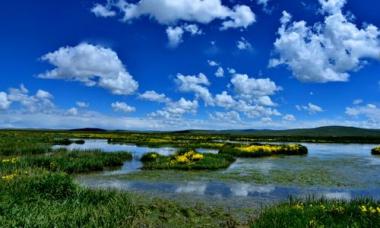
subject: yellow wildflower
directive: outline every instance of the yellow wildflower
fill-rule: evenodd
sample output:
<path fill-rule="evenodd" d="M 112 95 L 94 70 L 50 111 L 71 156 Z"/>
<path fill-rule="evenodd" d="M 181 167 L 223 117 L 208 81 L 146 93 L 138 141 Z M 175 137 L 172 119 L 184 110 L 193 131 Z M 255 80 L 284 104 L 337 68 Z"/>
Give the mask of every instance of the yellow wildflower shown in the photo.
<path fill-rule="evenodd" d="M 12 174 L 8 175 L 2 176 L 2 179 L 5 181 L 10 181 L 15 178 L 13 177 L 16 177 L 16 174 Z"/>
<path fill-rule="evenodd" d="M 373 214 L 376 213 L 376 209 L 371 206 L 369 209 L 369 212 Z"/>
<path fill-rule="evenodd" d="M 176 161 L 180 163 L 188 163 L 189 161 L 189 160 L 186 156 L 182 155 L 178 156 L 176 156 Z"/>
<path fill-rule="evenodd" d="M 199 154 L 194 154 L 192 157 L 193 160 L 198 161 L 203 159 L 205 157 L 203 156 L 205 155 L 201 154 L 197 153 Z"/>
<path fill-rule="evenodd" d="M 359 207 L 362 213 L 366 213 L 367 211 L 367 209 L 365 205 L 363 205 Z"/>

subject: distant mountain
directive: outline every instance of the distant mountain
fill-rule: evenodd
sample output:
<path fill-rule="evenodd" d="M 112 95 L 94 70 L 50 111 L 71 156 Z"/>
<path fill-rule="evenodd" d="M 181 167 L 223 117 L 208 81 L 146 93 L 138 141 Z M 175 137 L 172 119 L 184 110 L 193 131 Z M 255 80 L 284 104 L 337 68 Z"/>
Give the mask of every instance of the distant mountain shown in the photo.
<path fill-rule="evenodd" d="M 72 129 L 68 131 L 81 132 L 105 132 L 108 130 L 97 128 L 82 128 L 78 129 Z"/>
<path fill-rule="evenodd" d="M 380 129 L 370 129 L 350 127 L 340 126 L 327 126 L 323 127 L 313 128 L 300 129 L 278 130 L 270 130 L 266 129 L 262 130 L 256 129 L 232 130 L 222 130 L 218 131 L 212 130 L 194 130 L 178 131 L 175 133 L 204 134 L 219 134 L 240 135 L 277 137 L 380 137 Z"/>

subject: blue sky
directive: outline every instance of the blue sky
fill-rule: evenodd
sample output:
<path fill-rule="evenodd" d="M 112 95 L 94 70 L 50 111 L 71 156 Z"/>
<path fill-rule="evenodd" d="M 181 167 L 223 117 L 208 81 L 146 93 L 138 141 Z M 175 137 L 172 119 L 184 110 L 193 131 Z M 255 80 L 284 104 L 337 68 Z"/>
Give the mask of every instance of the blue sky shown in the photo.
<path fill-rule="evenodd" d="M 181 129 L 294 128 L 328 125 L 343 125 L 380 128 L 380 31 L 380 17 L 376 11 L 380 6 L 379 1 L 339 0 L 298 0 L 290 1 L 268 0 L 227 1 L 215 0 L 93 0 L 70 0 L 58 2 L 37 0 L 33 1 L 4 1 L 0 16 L 0 26 L 3 32 L 0 37 L 0 128 L 57 128 L 100 127 L 110 129 L 167 130 Z"/>

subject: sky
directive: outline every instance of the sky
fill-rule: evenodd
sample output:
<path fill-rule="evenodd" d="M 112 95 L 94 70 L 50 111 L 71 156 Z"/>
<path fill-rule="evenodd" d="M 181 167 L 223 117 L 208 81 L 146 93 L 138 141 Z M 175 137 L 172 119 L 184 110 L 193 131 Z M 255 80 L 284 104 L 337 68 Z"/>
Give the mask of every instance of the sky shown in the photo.
<path fill-rule="evenodd" d="M 0 128 L 38 128 L 61 129 L 96 127 L 109 129 L 146 130 L 218 129 L 275 129 L 304 128 L 331 125 L 340 125 L 373 128 L 380 128 L 380 16 L 377 11 L 380 7 L 380 2 L 375 0 L 342 0 L 294 0 L 290 1 L 270 0 L 74 0 L 57 1 L 29 0 L 14 1 L 6 0 L 1 3 L 0 24 Z"/>

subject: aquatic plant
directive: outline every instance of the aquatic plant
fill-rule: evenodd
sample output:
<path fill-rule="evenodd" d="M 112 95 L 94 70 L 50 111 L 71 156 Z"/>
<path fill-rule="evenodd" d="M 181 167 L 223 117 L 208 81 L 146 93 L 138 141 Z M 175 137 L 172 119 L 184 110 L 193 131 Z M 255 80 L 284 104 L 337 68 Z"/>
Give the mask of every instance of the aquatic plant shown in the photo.
<path fill-rule="evenodd" d="M 269 144 L 251 144 L 247 145 L 233 144 L 226 144 L 218 153 L 224 154 L 228 154 L 239 157 L 259 157 L 277 155 L 305 155 L 308 151 L 306 147 L 302 145 L 298 144 L 285 144 L 281 145 Z"/>

